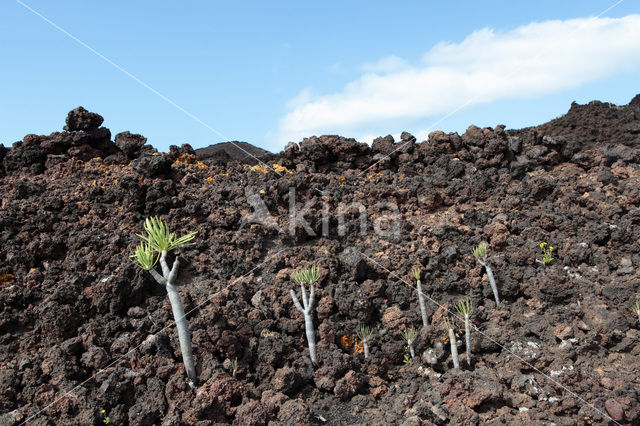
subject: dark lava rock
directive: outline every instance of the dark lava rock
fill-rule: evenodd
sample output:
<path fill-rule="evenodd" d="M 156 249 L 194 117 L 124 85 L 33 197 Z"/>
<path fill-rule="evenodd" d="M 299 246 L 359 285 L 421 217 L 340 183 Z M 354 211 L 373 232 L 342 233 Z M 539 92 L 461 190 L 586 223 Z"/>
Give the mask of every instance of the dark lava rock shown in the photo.
<path fill-rule="evenodd" d="M 620 422 L 624 420 L 624 410 L 622 406 L 619 402 L 614 399 L 608 399 L 605 403 L 605 408 L 607 412 L 615 422 Z"/>
<path fill-rule="evenodd" d="M 86 131 L 100 127 L 104 120 L 103 117 L 96 113 L 90 112 L 85 109 L 81 106 L 79 106 L 68 113 L 66 120 L 66 125 L 64 126 L 64 130 L 71 131 Z"/>
<path fill-rule="evenodd" d="M 119 133 L 115 136 L 115 144 L 129 159 L 133 159 L 137 157 L 139 152 L 146 143 L 147 142 L 147 138 L 139 134 L 133 134 L 128 131 L 123 132 Z"/>
<path fill-rule="evenodd" d="M 131 162 L 132 168 L 140 174 L 149 177 L 159 176 L 170 172 L 172 163 L 170 157 L 160 154 L 155 155 L 145 155 Z"/>
<path fill-rule="evenodd" d="M 401 140 L 406 143 L 416 142 L 416 139 L 411 133 L 404 131 L 401 134 Z"/>
<path fill-rule="evenodd" d="M 354 371 L 350 370 L 345 375 L 345 376 L 337 381 L 334 390 L 334 395 L 339 398 L 343 400 L 347 400 L 353 397 L 359 390 L 362 385 L 362 381 Z"/>
<path fill-rule="evenodd" d="M 393 136 L 389 135 L 383 137 L 378 137 L 373 140 L 371 148 L 374 153 L 378 153 L 386 155 L 390 154 L 393 151 L 395 142 Z"/>
<path fill-rule="evenodd" d="M 233 160 L 252 165 L 258 164 L 262 161 L 268 161 L 275 157 L 274 154 L 246 142 L 236 141 L 217 143 L 204 148 L 195 149 L 195 154 L 199 160 L 210 159 L 223 160 L 227 158 Z"/>
<path fill-rule="evenodd" d="M 597 103 L 574 105 L 566 115 L 543 125 L 521 130 L 470 126 L 465 134 L 432 132 L 428 142 L 416 143 L 406 132 L 398 143 L 383 137 L 372 147 L 334 134 L 308 138 L 270 159 L 266 166 L 285 165 L 292 173 L 268 173 L 246 166 L 246 159 L 219 148 L 214 157 L 195 157 L 191 146 L 171 147 L 169 154 L 159 154 L 140 136 L 126 132 L 116 136 L 116 146 L 105 127 L 28 136 L 0 154 L 6 173 L 0 181 L 0 424 L 103 424 L 102 408 L 115 424 L 545 424 L 605 424 L 610 416 L 620 423 L 640 424 L 637 387 L 631 380 L 640 372 L 640 326 L 630 307 L 640 291 L 640 237 L 639 98 L 630 106 Z M 147 216 L 160 214 L 177 236 L 197 231 L 193 244 L 170 253 L 181 259 L 177 285 L 187 313 L 200 385 L 193 391 L 186 381 L 176 329 L 166 291 L 128 259 Z M 313 263 L 321 267 L 312 316 L 319 362 L 315 369 L 309 359 L 303 316 L 294 309 L 289 290 L 299 291 L 291 273 Z M 468 296 L 473 302 L 470 368 L 467 364 L 463 321 L 454 319 L 462 368 L 453 370 L 442 318 L 455 313 L 454 305 Z M 358 212 L 366 212 L 368 229 L 387 212 L 378 203 L 389 202 L 398 206 L 398 237 L 359 231 Z M 304 217 L 317 235 L 297 238 L 273 231 L 272 224 L 285 230 L 290 223 L 290 187 L 295 187 L 297 212 L 308 203 Z M 472 250 L 480 241 L 488 241 L 493 270 L 503 301 L 496 307 L 484 268 L 474 261 Z M 411 268 L 421 265 L 429 326 L 423 326 Z M 419 327 L 415 359 L 405 365 L 403 330 Z M 274 221 L 242 223 L 259 212 L 246 195 L 255 194 Z M 368 360 L 356 332 L 359 324 L 373 327 Z M 556 247 L 550 264 L 541 264 L 541 241 Z M 339 211 L 352 205 L 342 233 L 336 233 Z M 330 233 L 321 234 L 326 209 Z M 236 358 L 239 365 L 234 378 L 229 367 Z M 386 159 L 373 168 L 373 155 Z M 77 386 L 91 376 L 95 385 Z"/>
<path fill-rule="evenodd" d="M 236 425 L 256 426 L 265 425 L 274 417 L 274 410 L 259 401 L 252 400 L 240 406 L 236 412 L 236 416 L 233 424 Z"/>
<path fill-rule="evenodd" d="M 2 171 L 2 166 L 4 158 L 5 157 L 8 150 L 3 144 L 0 144 L 0 174 L 3 170 Z"/>
<path fill-rule="evenodd" d="M 38 146 L 29 146 L 23 147 L 21 146 L 12 148 L 5 156 L 3 163 L 6 171 L 11 172 L 23 168 L 29 168 L 36 173 L 41 173 L 44 169 L 44 163 L 46 159 L 46 153 Z"/>
<path fill-rule="evenodd" d="M 168 154 L 171 161 L 175 161 L 181 158 L 185 158 L 186 155 L 192 158 L 196 158 L 196 152 L 190 144 L 183 144 L 179 147 L 175 145 L 170 145 L 169 150 L 170 148 L 169 154 Z"/>

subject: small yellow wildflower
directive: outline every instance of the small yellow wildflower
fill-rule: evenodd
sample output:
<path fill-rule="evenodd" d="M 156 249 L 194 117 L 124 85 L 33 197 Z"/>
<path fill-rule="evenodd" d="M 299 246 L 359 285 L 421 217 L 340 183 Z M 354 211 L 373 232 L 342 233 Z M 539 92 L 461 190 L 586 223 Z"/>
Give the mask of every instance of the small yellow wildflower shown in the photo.
<path fill-rule="evenodd" d="M 547 242 L 543 242 L 539 245 L 543 253 L 543 264 L 547 265 L 548 264 L 554 259 L 552 255 L 554 248 L 546 243 Z"/>
<path fill-rule="evenodd" d="M 256 165 L 251 168 L 251 171 L 259 171 L 265 174 L 268 173 L 268 170 L 264 167 L 260 165 Z"/>

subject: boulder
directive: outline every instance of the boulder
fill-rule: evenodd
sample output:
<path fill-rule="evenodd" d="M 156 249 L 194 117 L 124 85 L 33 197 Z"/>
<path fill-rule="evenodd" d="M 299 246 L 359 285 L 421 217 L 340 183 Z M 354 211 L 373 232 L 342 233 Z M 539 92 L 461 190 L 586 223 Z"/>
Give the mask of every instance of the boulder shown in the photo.
<path fill-rule="evenodd" d="M 142 135 L 138 134 L 133 134 L 128 131 L 123 132 L 119 133 L 115 136 L 115 143 L 118 148 L 130 159 L 136 158 L 139 152 L 145 144 L 147 142 L 147 138 Z"/>
<path fill-rule="evenodd" d="M 93 129 L 99 128 L 104 121 L 103 117 L 96 113 L 90 112 L 85 109 L 81 106 L 79 106 L 68 113 L 66 120 L 66 125 L 64 126 L 64 130 L 71 131 L 87 131 Z"/>

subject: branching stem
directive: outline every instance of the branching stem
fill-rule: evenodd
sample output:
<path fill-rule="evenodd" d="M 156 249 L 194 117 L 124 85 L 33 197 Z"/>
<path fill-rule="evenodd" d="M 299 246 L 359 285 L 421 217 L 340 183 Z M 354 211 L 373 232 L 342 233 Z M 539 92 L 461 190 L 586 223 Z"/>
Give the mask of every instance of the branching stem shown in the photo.
<path fill-rule="evenodd" d="M 187 319 L 185 314 L 184 307 L 176 287 L 175 282 L 179 267 L 179 260 L 177 256 L 170 270 L 166 260 L 167 252 L 163 250 L 160 257 L 160 264 L 164 275 L 160 275 L 153 267 L 149 271 L 158 283 L 165 286 L 171 305 L 174 318 L 176 324 L 183 361 L 187 375 L 190 381 L 189 384 L 193 389 L 197 380 L 196 371 L 192 351 L 191 338 Z"/>
<path fill-rule="evenodd" d="M 302 302 L 302 306 L 293 289 L 290 290 L 290 294 L 297 310 L 303 314 L 305 322 L 305 329 L 310 353 L 310 357 L 313 364 L 317 366 L 316 344 L 312 317 L 311 313 L 315 300 L 315 290 L 314 281 L 305 279 L 296 280 L 300 283 Z M 304 284 L 304 281 L 307 281 L 310 287 L 310 293 L 308 299 Z"/>

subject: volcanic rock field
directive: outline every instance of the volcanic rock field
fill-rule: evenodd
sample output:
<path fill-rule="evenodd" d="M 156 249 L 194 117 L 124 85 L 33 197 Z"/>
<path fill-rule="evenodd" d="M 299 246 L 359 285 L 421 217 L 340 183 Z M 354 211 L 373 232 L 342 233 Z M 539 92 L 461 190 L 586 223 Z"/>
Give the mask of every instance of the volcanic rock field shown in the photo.
<path fill-rule="evenodd" d="M 340 136 L 309 137 L 275 155 L 245 143 L 231 142 L 197 150 L 179 141 L 166 153 L 159 152 L 140 134 L 125 132 L 112 136 L 99 115 L 79 107 L 69 113 L 63 131 L 41 136 L 30 133 L 10 147 L 0 146 L 0 424 L 5 425 L 259 425 L 506 424 L 537 425 L 640 424 L 640 317 L 631 308 L 640 296 L 640 94 L 623 107 L 597 101 L 571 105 L 567 114 L 539 126 L 516 130 L 470 126 L 464 134 L 433 132 L 422 142 L 404 131 L 399 141 L 390 136 L 377 138 L 371 146 Z M 179 260 L 178 290 L 188 316 L 198 380 L 194 390 L 188 384 L 172 311 L 165 289 L 129 259 L 147 217 L 160 217 L 177 236 L 197 231 L 194 242 L 168 255 Z M 314 264 L 320 268 L 312 314 L 318 357 L 316 366 L 311 362 L 302 314 L 294 306 L 289 289 L 301 292 L 291 275 Z M 484 267 L 474 258 L 473 249 L 485 241 L 501 301 L 497 306 Z M 470 366 L 467 361 L 464 324 L 454 306 L 468 297 L 472 301 Z M 448 316 L 453 323 L 461 368 L 454 368 L 444 319 Z M 420 268 L 428 324 L 423 326 L 413 269 Z M 356 330 L 363 324 L 373 329 L 366 360 Z M 403 331 L 416 328 L 415 359 L 408 356 Z M 553 247 L 552 260 L 544 263 L 541 242 Z"/>

